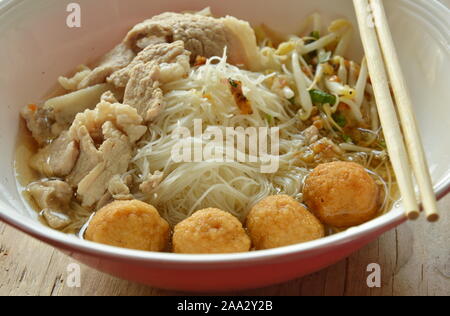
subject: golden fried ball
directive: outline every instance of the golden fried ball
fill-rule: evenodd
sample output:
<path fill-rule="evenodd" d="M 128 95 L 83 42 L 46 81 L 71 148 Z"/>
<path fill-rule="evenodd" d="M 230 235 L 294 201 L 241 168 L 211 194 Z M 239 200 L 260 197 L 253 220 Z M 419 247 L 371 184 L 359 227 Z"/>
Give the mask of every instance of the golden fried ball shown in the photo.
<path fill-rule="evenodd" d="M 311 210 L 323 223 L 331 226 L 344 228 L 359 225 L 373 219 L 376 215 L 379 208 L 380 195 L 380 191 L 378 186 L 368 172 L 360 164 L 349 162 L 334 162 L 320 165 L 314 170 L 306 180 L 304 190 L 304 201 Z"/>
<path fill-rule="evenodd" d="M 255 205 L 250 212 L 247 218 L 247 227 L 254 246 L 257 250 L 269 249 L 301 243 L 318 239 L 325 236 L 324 227 L 316 217 L 308 211 L 301 204 L 291 197 L 286 195 L 279 195 L 275 196 L 270 196 Z"/>
<path fill-rule="evenodd" d="M 141 201 L 132 200 L 130 201 L 117 201 L 107 205 L 97 212 L 90 223 L 85 235 L 85 239 L 95 242 L 108 245 L 132 249 L 157 252 L 167 250 L 170 232 L 169 224 L 162 218 L 154 207 Z"/>
<path fill-rule="evenodd" d="M 216 254 L 246 252 L 249 251 L 251 246 L 251 242 L 240 221 L 229 213 L 218 209 L 208 208 L 197 212 L 187 219 L 177 225 L 174 230 L 173 241 L 173 249 L 175 253 L 192 254 Z"/>

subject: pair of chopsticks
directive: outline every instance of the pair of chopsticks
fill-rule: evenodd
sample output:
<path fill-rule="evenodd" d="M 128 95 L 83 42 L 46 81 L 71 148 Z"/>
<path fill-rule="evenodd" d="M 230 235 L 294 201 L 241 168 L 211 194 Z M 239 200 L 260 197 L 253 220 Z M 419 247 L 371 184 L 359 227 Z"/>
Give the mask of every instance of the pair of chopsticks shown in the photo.
<path fill-rule="evenodd" d="M 403 199 L 406 214 L 409 219 L 417 219 L 420 215 L 418 202 L 415 194 L 410 164 L 419 187 L 422 202 L 428 221 L 434 222 L 439 219 L 436 199 L 420 135 L 417 126 L 415 115 L 413 111 L 411 98 L 402 72 L 388 23 L 382 0 L 353 0 L 372 83 L 382 126 L 384 132 L 389 153 Z M 394 94 L 404 135 L 403 137 L 390 89 L 388 74 Z"/>

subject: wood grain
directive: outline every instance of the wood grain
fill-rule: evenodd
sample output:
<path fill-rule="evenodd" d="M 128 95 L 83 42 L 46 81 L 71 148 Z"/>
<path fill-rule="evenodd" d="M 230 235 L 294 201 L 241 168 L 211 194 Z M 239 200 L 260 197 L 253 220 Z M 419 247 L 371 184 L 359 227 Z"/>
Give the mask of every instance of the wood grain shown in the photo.
<path fill-rule="evenodd" d="M 450 219 L 449 215 L 450 205 L 450 195 L 438 204 L 443 218 L 437 224 L 428 224 L 424 218 L 416 222 L 407 223 L 381 237 L 344 261 L 312 275 L 283 284 L 261 289 L 232 293 L 222 293 L 226 295 L 331 295 L 336 296 L 375 295 L 398 296 L 413 295 L 450 296 Z M 67 266 L 75 261 L 60 252 L 5 225 L 0 222 L 0 296 L 15 295 L 64 296 L 93 295 L 153 296 L 176 295 L 186 295 L 186 293 L 176 293 L 148 287 L 115 278 L 82 265 L 82 273 L 81 288 L 69 288 L 66 284 Z M 366 268 L 369 263 L 379 263 L 382 269 L 382 288 L 369 289 L 366 284 L 367 275 Z"/>

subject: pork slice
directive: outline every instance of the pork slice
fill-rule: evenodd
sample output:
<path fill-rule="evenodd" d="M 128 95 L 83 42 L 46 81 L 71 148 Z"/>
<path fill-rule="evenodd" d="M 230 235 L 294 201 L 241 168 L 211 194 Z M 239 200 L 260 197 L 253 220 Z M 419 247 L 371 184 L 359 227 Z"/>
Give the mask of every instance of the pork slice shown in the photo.
<path fill-rule="evenodd" d="M 108 153 L 104 150 L 115 144 L 123 144 L 122 140 L 126 138 L 127 142 L 132 146 L 144 135 L 148 128 L 142 124 L 143 119 L 133 107 L 117 103 L 113 104 L 102 100 L 93 110 L 87 110 L 77 115 L 68 133 L 69 137 L 78 143 L 80 148 L 80 155 L 74 167 L 67 180 L 74 188 L 79 187 L 88 175 L 101 169 L 99 166 L 109 159 L 116 159 L 115 156 L 105 157 Z M 111 95 L 106 94 L 104 98 L 112 98 Z"/>
<path fill-rule="evenodd" d="M 40 210 L 49 209 L 57 211 L 63 211 L 70 202 L 73 196 L 73 191 L 70 185 L 63 181 L 57 180 L 51 180 L 49 181 L 41 181 L 30 184 L 27 188 L 27 190 L 33 198 L 38 206 Z"/>
<path fill-rule="evenodd" d="M 60 230 L 65 228 L 72 223 L 72 221 L 69 216 L 63 213 L 55 211 L 51 209 L 44 209 L 41 214 L 46 221 L 48 225 L 49 226 L 54 229 Z"/>
<path fill-rule="evenodd" d="M 223 48 L 227 46 L 226 28 L 219 20 L 211 17 L 193 14 L 182 14 L 169 12 L 154 17 L 136 25 L 126 36 L 123 42 L 135 51 L 142 49 L 142 43 L 146 42 L 142 39 L 149 38 L 157 39 L 169 43 L 176 41 L 183 41 L 186 49 L 192 53 L 191 62 L 194 62 L 197 56 L 209 57 L 223 55 Z"/>
<path fill-rule="evenodd" d="M 195 61 L 198 56 L 209 58 L 215 56 L 222 56 L 226 47 L 228 47 L 228 61 L 232 64 L 238 65 L 253 70 L 259 70 L 261 57 L 258 48 L 255 34 L 249 23 L 232 17 L 228 17 L 219 19 L 207 16 L 195 14 L 164 13 L 147 20 L 137 25 L 129 32 L 124 40 L 125 44 L 130 47 L 136 52 L 156 41 L 171 43 L 175 41 L 183 41 L 185 49 L 191 52 L 191 64 Z"/>
<path fill-rule="evenodd" d="M 150 63 L 136 65 L 132 70 L 130 79 L 125 90 L 124 103 L 133 107 L 137 110 L 139 115 L 143 117 L 145 122 L 150 122 L 158 116 L 164 108 L 163 97 L 163 93 L 159 86 L 159 82 L 157 80 L 159 76 L 159 67 L 153 62 L 148 62 Z"/>
<path fill-rule="evenodd" d="M 183 42 L 179 41 L 172 43 L 162 43 L 148 46 L 138 54 L 136 58 L 126 67 L 113 73 L 108 79 L 108 81 L 118 87 L 126 87 L 133 69 L 140 64 L 146 64 L 150 62 L 160 66 L 160 72 L 158 80 L 164 83 L 176 80 L 188 74 L 190 69 L 189 59 L 191 54 L 185 48 Z"/>
<path fill-rule="evenodd" d="M 77 89 L 82 89 L 87 87 L 105 82 L 107 77 L 116 71 L 127 66 L 135 57 L 135 53 L 125 44 L 122 43 L 117 46 L 111 51 L 103 57 L 98 66 L 82 79 L 78 85 Z"/>
<path fill-rule="evenodd" d="M 30 164 L 31 167 L 42 175 L 49 178 L 55 177 L 62 178 L 68 175 L 73 169 L 79 154 L 79 150 L 76 142 L 72 140 L 67 131 L 62 133 L 59 137 L 50 144 L 39 150 L 37 154 L 31 159 Z"/>
<path fill-rule="evenodd" d="M 103 126 L 103 132 L 105 139 L 99 150 L 103 157 L 103 161 L 101 162 L 79 183 L 77 193 L 78 197 L 81 201 L 83 206 L 91 207 L 100 200 L 101 200 L 108 189 L 109 184 L 112 178 L 116 175 L 125 173 L 127 170 L 132 157 L 132 149 L 133 147 L 127 136 L 117 129 L 114 126 L 112 122 L 106 122 Z"/>
<path fill-rule="evenodd" d="M 46 109 L 42 107 L 35 105 L 28 105 L 21 110 L 21 115 L 26 122 L 27 128 L 31 132 L 33 137 L 41 146 L 47 144 L 58 136 L 53 130 L 52 127 L 56 121 L 52 109 Z"/>
<path fill-rule="evenodd" d="M 132 181 L 129 181 L 131 177 L 126 177 L 126 179 L 125 179 L 120 175 L 116 175 L 111 178 L 111 179 L 108 185 L 108 192 L 110 193 L 114 200 L 129 200 L 133 199 L 133 196 L 130 191 L 129 184 Z"/>
<path fill-rule="evenodd" d="M 75 166 L 70 174 L 67 178 L 67 182 L 73 186 L 73 187 L 77 187 L 81 180 L 87 175 L 103 160 L 101 151 L 100 153 L 97 149 L 93 140 L 86 127 L 82 125 L 77 128 L 77 136 L 76 138 L 79 142 L 80 150 L 80 154 Z"/>

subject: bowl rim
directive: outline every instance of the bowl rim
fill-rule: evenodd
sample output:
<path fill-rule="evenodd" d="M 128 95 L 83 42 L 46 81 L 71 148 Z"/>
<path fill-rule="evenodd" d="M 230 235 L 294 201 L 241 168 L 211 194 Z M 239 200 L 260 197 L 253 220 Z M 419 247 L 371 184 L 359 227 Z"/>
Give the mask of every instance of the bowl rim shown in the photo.
<path fill-rule="evenodd" d="M 360 226 L 354 227 L 346 231 L 317 240 L 305 243 L 273 249 L 234 254 L 223 254 L 197 255 L 151 252 L 127 249 L 104 245 L 80 239 L 51 229 L 37 222 L 30 223 L 28 218 L 22 215 L 14 216 L 9 216 L 0 211 L 0 220 L 28 234 L 45 242 L 62 248 L 75 250 L 87 254 L 108 258 L 130 261 L 135 261 L 158 264 L 168 267 L 173 264 L 199 264 L 203 265 L 220 264 L 243 264 L 247 265 L 270 260 L 282 260 L 288 258 L 292 260 L 297 256 L 305 255 L 322 252 L 332 245 L 343 244 L 366 237 L 381 230 L 399 225 L 407 220 L 404 209 L 400 207 Z M 450 193 L 450 175 L 436 187 L 436 194 L 439 200 Z M 28 219 L 22 222 L 21 219 Z"/>
<path fill-rule="evenodd" d="M 0 220 L 27 234 L 60 248 L 70 249 L 85 254 L 121 260 L 142 262 L 169 267 L 175 264 L 178 268 L 182 263 L 186 269 L 198 267 L 213 266 L 220 264 L 249 265 L 261 262 L 267 263 L 268 260 L 292 260 L 297 256 L 307 256 L 313 253 L 322 252 L 331 246 L 363 239 L 371 234 L 397 226 L 407 220 L 402 207 L 397 208 L 388 213 L 360 226 L 314 241 L 274 249 L 233 254 L 191 255 L 185 254 L 163 253 L 141 251 L 108 246 L 80 239 L 51 229 L 37 222 L 32 222 L 26 217 L 13 211 L 14 215 L 7 215 L 2 208 L 11 208 L 1 204 Z M 436 194 L 439 200 L 450 193 L 450 174 L 447 174 L 435 187 Z M 2 0 L 0 4 L 0 17 L 16 5 L 21 3 L 25 0 Z M 437 0 L 421 2 L 424 6 L 429 8 L 437 4 L 441 9 L 447 9 L 445 5 Z"/>

